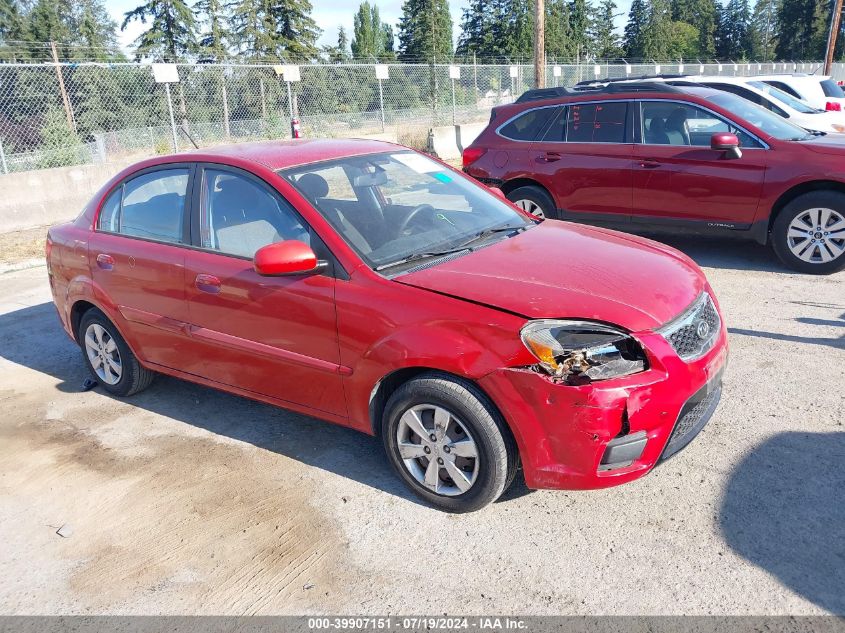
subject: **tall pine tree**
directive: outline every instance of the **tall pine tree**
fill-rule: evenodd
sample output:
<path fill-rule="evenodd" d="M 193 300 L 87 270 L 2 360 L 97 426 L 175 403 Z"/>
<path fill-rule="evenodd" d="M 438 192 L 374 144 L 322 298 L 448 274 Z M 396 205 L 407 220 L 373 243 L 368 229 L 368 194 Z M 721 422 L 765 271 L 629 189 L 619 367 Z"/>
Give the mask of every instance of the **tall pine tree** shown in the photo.
<path fill-rule="evenodd" d="M 750 27 L 751 54 L 754 59 L 766 61 L 772 60 L 777 42 L 776 37 L 777 29 L 777 0 L 757 0 L 753 10 Z"/>
<path fill-rule="evenodd" d="M 196 22 L 193 12 L 183 0 L 148 0 L 147 2 L 125 13 L 121 29 L 125 29 L 130 22 L 137 20 L 150 26 L 136 39 L 136 57 L 150 56 L 167 61 L 175 61 L 186 54 L 195 51 L 197 43 L 195 34 Z"/>
<path fill-rule="evenodd" d="M 634 60 L 643 58 L 645 54 L 645 35 L 648 28 L 650 13 L 649 6 L 645 0 L 632 0 L 631 8 L 629 12 L 629 17 L 624 32 L 623 43 L 626 57 Z"/>
<path fill-rule="evenodd" d="M 232 8 L 233 37 L 236 47 L 241 54 L 259 59 L 268 60 L 306 61 L 315 58 L 319 52 L 316 43 L 321 31 L 311 17 L 312 6 L 309 0 L 236 0 Z"/>
<path fill-rule="evenodd" d="M 222 61 L 227 55 L 227 51 L 232 35 L 228 28 L 227 13 L 227 8 L 221 0 L 198 0 L 194 6 L 194 10 L 199 22 L 203 23 L 206 28 L 200 35 L 198 43 L 202 53 L 217 61 Z"/>
<path fill-rule="evenodd" d="M 406 61 L 432 61 L 445 62 L 452 58 L 452 22 L 447 0 L 405 0 L 402 7 L 402 16 L 399 23 L 399 58 Z"/>
<path fill-rule="evenodd" d="M 592 21 L 592 38 L 594 42 L 594 50 L 595 54 L 598 59 L 613 59 L 619 57 L 621 53 L 621 48 L 619 44 L 619 39 L 616 33 L 614 22 L 615 14 L 617 6 L 613 0 L 601 0 L 597 8 L 596 6 L 595 16 Z"/>
<path fill-rule="evenodd" d="M 381 21 L 378 7 L 365 0 L 360 5 L 354 17 L 353 34 L 351 45 L 352 57 L 357 58 L 373 58 L 382 60 L 388 57 L 392 53 L 393 43 L 393 36 L 391 26 Z"/>

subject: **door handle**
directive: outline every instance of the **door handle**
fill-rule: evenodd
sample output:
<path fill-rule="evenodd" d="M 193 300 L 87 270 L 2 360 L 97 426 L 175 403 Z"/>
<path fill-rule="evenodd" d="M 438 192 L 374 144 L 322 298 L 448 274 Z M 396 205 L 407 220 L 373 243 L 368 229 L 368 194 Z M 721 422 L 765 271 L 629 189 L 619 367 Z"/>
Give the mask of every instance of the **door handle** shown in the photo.
<path fill-rule="evenodd" d="M 661 166 L 661 163 L 653 159 L 644 159 L 640 161 L 640 166 L 647 169 L 653 169 Z"/>
<path fill-rule="evenodd" d="M 198 274 L 195 279 L 195 287 L 199 290 L 211 294 L 216 294 L 220 292 L 221 288 L 221 281 L 215 276 L 207 274 Z"/>
<path fill-rule="evenodd" d="M 97 255 L 96 260 L 98 267 L 104 270 L 112 270 L 114 266 L 114 259 L 111 255 L 101 253 Z"/>
<path fill-rule="evenodd" d="M 561 154 L 557 152 L 546 152 L 537 158 L 539 161 L 548 163 L 557 161 L 561 159 Z"/>

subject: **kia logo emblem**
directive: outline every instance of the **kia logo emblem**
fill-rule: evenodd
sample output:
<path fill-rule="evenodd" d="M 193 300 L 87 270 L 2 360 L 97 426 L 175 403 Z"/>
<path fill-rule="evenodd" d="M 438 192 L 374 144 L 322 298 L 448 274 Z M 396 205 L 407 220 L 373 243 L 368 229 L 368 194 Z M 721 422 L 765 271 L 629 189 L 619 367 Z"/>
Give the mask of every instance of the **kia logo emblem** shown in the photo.
<path fill-rule="evenodd" d="M 711 329 L 709 324 L 705 321 L 699 321 L 696 327 L 696 332 L 697 336 L 701 339 L 706 339 L 709 334 Z"/>

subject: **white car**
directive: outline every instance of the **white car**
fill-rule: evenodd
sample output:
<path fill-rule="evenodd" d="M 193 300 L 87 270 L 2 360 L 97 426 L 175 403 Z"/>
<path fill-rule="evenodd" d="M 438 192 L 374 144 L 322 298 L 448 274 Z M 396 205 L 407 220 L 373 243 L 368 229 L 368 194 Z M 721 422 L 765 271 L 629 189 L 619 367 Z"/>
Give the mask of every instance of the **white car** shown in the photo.
<path fill-rule="evenodd" d="M 833 111 L 845 111 L 845 93 L 835 80 L 825 75 L 786 74 L 784 75 L 764 75 L 756 78 L 807 102 L 811 106 L 821 109 Z"/>
<path fill-rule="evenodd" d="M 837 111 L 826 111 L 813 106 L 772 85 L 756 77 L 689 76 L 678 80 L 669 80 L 668 83 L 681 83 L 692 82 L 732 93 L 751 101 L 789 120 L 793 123 L 812 132 L 837 133 L 845 133 L 845 113 Z"/>

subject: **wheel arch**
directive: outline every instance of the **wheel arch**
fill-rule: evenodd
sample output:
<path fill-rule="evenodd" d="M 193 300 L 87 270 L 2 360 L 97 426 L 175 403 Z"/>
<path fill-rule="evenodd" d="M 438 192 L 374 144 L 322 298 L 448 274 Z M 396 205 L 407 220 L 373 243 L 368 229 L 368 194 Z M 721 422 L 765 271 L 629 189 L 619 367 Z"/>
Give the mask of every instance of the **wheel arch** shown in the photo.
<path fill-rule="evenodd" d="M 554 196 L 546 186 L 534 179 L 526 177 L 513 178 L 515 179 L 508 180 L 499 187 L 506 196 L 519 187 L 528 186 L 535 186 L 545 191 L 552 201 L 556 204 Z"/>
<path fill-rule="evenodd" d="M 471 384 L 475 389 L 485 397 L 503 423 L 504 431 L 509 434 L 510 438 L 518 453 L 520 449 L 514 432 L 510 425 L 510 422 L 498 406 L 493 398 L 472 378 L 433 367 L 423 366 L 413 366 L 395 370 L 382 377 L 373 388 L 370 397 L 369 409 L 372 434 L 378 438 L 381 434 L 381 419 L 387 402 L 392 394 L 400 387 L 418 376 L 428 373 L 435 373 L 447 378 L 457 379 L 458 381 Z"/>
<path fill-rule="evenodd" d="M 84 299 L 80 299 L 74 302 L 70 310 L 70 323 L 74 340 L 79 344 L 80 344 L 78 332 L 81 321 L 83 317 L 89 310 L 94 309 L 102 311 L 100 307 Z"/>
<path fill-rule="evenodd" d="M 789 203 L 802 195 L 818 191 L 830 191 L 845 194 L 845 183 L 834 180 L 814 180 L 801 183 L 792 187 L 779 196 L 773 205 L 768 221 L 768 229 L 767 233 L 770 233 L 777 217 Z"/>

